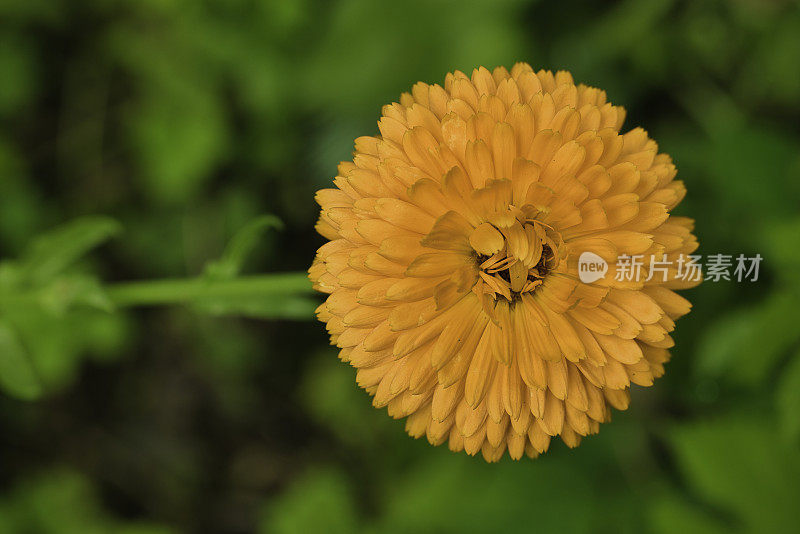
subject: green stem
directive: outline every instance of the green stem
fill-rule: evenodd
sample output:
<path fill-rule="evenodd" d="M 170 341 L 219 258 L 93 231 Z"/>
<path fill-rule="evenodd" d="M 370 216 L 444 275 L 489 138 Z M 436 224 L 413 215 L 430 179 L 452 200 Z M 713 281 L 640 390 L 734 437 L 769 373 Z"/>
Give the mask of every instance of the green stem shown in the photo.
<path fill-rule="evenodd" d="M 115 306 L 121 307 L 178 304 L 204 299 L 270 296 L 289 296 L 314 293 L 306 273 L 280 273 L 240 277 L 228 280 L 217 280 L 200 278 L 194 279 L 170 279 L 112 284 L 106 288 L 107 294 Z"/>

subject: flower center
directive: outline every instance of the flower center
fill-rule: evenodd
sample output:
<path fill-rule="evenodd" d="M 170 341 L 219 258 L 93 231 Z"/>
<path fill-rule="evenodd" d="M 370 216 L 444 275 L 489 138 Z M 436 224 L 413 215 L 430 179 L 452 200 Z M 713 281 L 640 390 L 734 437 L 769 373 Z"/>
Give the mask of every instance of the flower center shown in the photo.
<path fill-rule="evenodd" d="M 496 299 L 501 296 L 510 301 L 515 301 L 524 293 L 533 291 L 542 284 L 546 276 L 559 264 L 563 243 L 559 233 L 548 225 L 537 220 L 521 220 L 516 217 L 510 220 L 484 223 L 474 230 L 470 240 L 474 250 L 480 279 L 483 283 L 480 290 L 491 295 Z"/>

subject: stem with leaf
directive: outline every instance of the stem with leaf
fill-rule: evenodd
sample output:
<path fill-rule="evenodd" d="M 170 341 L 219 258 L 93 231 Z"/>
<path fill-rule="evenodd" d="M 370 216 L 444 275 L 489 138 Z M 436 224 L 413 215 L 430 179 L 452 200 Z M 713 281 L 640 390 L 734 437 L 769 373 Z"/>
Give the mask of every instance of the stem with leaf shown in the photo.
<path fill-rule="evenodd" d="M 48 377 L 47 350 L 39 356 L 41 332 L 53 332 L 53 328 L 84 328 L 86 309 L 110 313 L 120 309 L 139 306 L 185 306 L 204 314 L 276 319 L 310 320 L 318 303 L 305 272 L 239 275 L 248 254 L 253 250 L 264 231 L 283 227 L 277 218 L 268 215 L 257 218 L 234 235 L 220 258 L 209 262 L 201 274 L 191 278 L 136 281 L 106 284 L 86 270 L 72 268 L 87 253 L 120 232 L 119 223 L 105 217 L 89 217 L 76 220 L 34 240 L 18 259 L 0 261 L 0 389 L 18 398 L 35 399 L 45 393 L 53 379 Z"/>

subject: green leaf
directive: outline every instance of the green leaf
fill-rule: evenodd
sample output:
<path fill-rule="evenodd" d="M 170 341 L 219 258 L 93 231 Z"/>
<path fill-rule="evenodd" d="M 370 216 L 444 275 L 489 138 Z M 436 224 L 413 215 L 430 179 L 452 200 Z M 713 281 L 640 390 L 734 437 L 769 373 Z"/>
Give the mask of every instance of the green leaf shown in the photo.
<path fill-rule="evenodd" d="M 24 305 L 5 311 L 4 321 L 11 326 L 24 347 L 43 386 L 46 394 L 59 391 L 73 383 L 76 379 L 82 362 L 87 358 L 109 361 L 120 357 L 128 335 L 127 317 L 121 314 L 112 314 L 85 306 L 74 306 L 65 314 L 38 305 Z"/>
<path fill-rule="evenodd" d="M 751 532 L 791 532 L 796 528 L 798 517 L 797 504 L 800 500 L 800 451 L 775 439 L 777 428 L 772 419 L 761 414 L 738 412 L 728 417 L 706 422 L 687 424 L 673 430 L 671 439 L 680 469 L 690 485 L 702 500 L 718 507 L 731 514 Z"/>
<path fill-rule="evenodd" d="M 156 53 L 145 64 L 158 64 L 159 74 L 168 76 L 156 84 L 137 102 L 125 125 L 128 131 L 142 171 L 145 189 L 156 200 L 164 202 L 182 202 L 198 194 L 213 175 L 212 171 L 224 155 L 229 143 L 228 127 L 221 101 L 215 98 L 215 89 L 209 81 L 189 66 L 181 64 L 172 57 Z M 154 50 L 144 50 L 146 56 Z"/>
<path fill-rule="evenodd" d="M 788 220 L 782 220 L 769 225 L 763 233 L 763 242 L 768 247 L 765 256 L 769 260 L 770 266 L 776 273 L 783 283 L 800 289 L 800 280 L 796 274 L 800 268 L 800 217 Z"/>
<path fill-rule="evenodd" d="M 40 396 L 43 391 L 42 385 L 38 375 L 26 350 L 22 345 L 14 330 L 4 322 L 0 322 L 0 386 L 10 395 L 25 400 L 32 400 Z"/>
<path fill-rule="evenodd" d="M 621 521 L 609 505 L 608 485 L 592 486 L 591 481 L 595 473 L 578 463 L 579 459 L 572 455 L 568 458 L 551 456 L 552 452 L 545 458 L 515 462 L 507 458 L 497 464 L 487 464 L 483 460 L 449 452 L 445 449 L 425 454 L 428 461 L 415 466 L 401 466 L 402 476 L 390 481 L 385 498 L 386 511 L 381 517 L 375 531 L 383 533 L 435 532 L 456 533 L 475 532 L 510 533 L 568 533 L 625 532 L 617 525 Z M 629 522 L 631 513 L 623 516 Z"/>
<path fill-rule="evenodd" d="M 9 293 L 18 289 L 21 284 L 23 278 L 23 274 L 16 263 L 12 261 L 2 261 L 0 264 L 0 294 L 5 293 Z"/>
<path fill-rule="evenodd" d="M 221 258 L 217 261 L 209 263 L 206 269 L 206 275 L 213 278 L 231 278 L 239 274 L 246 258 L 253 250 L 262 234 L 269 229 L 281 230 L 283 226 L 282 221 L 273 215 L 264 215 L 248 223 L 233 236 Z"/>
<path fill-rule="evenodd" d="M 239 316 L 263 319 L 291 319 L 308 320 L 313 318 L 318 302 L 302 295 L 293 295 L 290 290 L 285 294 L 258 295 L 254 288 L 252 293 L 198 298 L 193 300 L 194 308 L 205 313 L 222 316 Z M 220 259 L 209 263 L 205 268 L 204 278 L 210 282 L 235 279 L 240 272 L 247 257 L 257 245 L 258 240 L 266 230 L 283 228 L 283 223 L 274 215 L 264 215 L 248 223 L 233 236 Z"/>
<path fill-rule="evenodd" d="M 371 450 L 382 450 L 386 446 L 380 443 L 398 429 L 396 423 L 374 408 L 369 397 L 356 383 L 354 369 L 340 361 L 331 351 L 325 350 L 310 362 L 298 395 L 310 418 L 319 425 L 326 428 L 343 442 L 351 446 L 365 448 Z"/>
<path fill-rule="evenodd" d="M 788 75 L 800 62 L 800 14 L 795 10 L 775 19 L 768 32 L 754 44 L 755 48 L 748 56 L 746 63 L 738 66 L 739 84 L 747 95 L 771 104 L 791 107 L 796 105 L 800 96 L 800 80 L 798 76 Z M 769 79 L 771 83 L 759 83 L 758 79 Z"/>
<path fill-rule="evenodd" d="M 652 498 L 649 510 L 650 523 L 655 533 L 660 534 L 673 534 L 677 532 L 684 534 L 724 534 L 732 532 L 729 526 L 712 515 L 705 512 L 701 507 L 695 506 L 676 495 L 665 495 Z"/>
<path fill-rule="evenodd" d="M 305 532 L 323 532 L 333 534 L 346 534 L 359 531 L 357 511 L 349 482 L 341 472 L 327 469 L 312 471 L 292 485 L 288 491 L 270 503 L 263 512 L 259 532 L 279 534 L 291 534 Z"/>
<path fill-rule="evenodd" d="M 796 299 L 791 293 L 773 293 L 762 303 L 728 313 L 710 327 L 700 343 L 696 367 L 697 373 L 707 376 L 724 376 L 736 384 L 748 387 L 755 387 L 761 384 L 793 343 L 800 339 L 800 331 L 796 326 Z"/>
<path fill-rule="evenodd" d="M 83 218 L 72 221 L 58 228 L 51 232 L 36 238 L 21 259 L 21 269 L 25 272 L 28 279 L 32 284 L 37 285 L 48 281 L 61 272 L 89 251 L 103 243 L 121 231 L 121 226 L 115 221 L 107 217 L 97 216 Z"/>
<path fill-rule="evenodd" d="M 70 276 L 60 276 L 42 290 L 40 294 L 40 301 L 44 309 L 57 315 L 62 315 L 75 306 L 81 305 L 108 312 L 113 311 L 114 306 L 100 282 L 95 277 L 84 275 L 74 275 Z"/>
<path fill-rule="evenodd" d="M 792 442 L 796 443 L 800 436 L 800 353 L 799 351 L 784 370 L 777 386 L 776 398 L 777 408 L 783 434 Z"/>
<path fill-rule="evenodd" d="M 105 508 L 98 489 L 91 479 L 74 470 L 59 467 L 52 470 L 29 474 L 0 496 L 0 534 L 14 534 L 22 532 L 33 532 L 40 534 L 168 534 L 174 531 L 162 525 L 112 516 Z"/>

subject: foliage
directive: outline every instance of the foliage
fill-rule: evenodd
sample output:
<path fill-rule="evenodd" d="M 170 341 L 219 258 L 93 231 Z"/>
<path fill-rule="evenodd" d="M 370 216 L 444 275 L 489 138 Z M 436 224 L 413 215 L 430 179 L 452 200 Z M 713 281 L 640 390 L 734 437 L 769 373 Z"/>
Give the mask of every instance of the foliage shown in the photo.
<path fill-rule="evenodd" d="M 32 479 L 17 487 L 0 501 L 0 533 L 15 534 L 21 532 L 35 532 L 43 534 L 97 534 L 113 532 L 121 534 L 171 534 L 171 530 L 162 526 L 140 522 L 130 522 L 111 517 L 104 511 L 99 503 L 96 490 L 86 478 L 68 469 L 59 468 L 35 475 Z"/>

